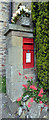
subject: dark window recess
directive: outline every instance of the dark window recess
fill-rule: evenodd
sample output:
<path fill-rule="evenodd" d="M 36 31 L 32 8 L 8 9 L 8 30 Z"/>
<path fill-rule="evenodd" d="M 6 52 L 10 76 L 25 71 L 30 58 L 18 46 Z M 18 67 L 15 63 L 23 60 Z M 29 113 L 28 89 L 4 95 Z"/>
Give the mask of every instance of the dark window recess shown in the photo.
<path fill-rule="evenodd" d="M 24 43 L 24 45 L 33 45 L 33 43 Z"/>

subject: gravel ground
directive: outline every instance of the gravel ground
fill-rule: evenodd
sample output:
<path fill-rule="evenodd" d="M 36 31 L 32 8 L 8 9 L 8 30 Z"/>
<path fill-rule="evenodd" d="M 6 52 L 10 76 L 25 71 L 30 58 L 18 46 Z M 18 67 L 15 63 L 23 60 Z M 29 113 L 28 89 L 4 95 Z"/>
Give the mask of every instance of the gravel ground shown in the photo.
<path fill-rule="evenodd" d="M 14 114 L 12 114 L 8 106 L 7 99 L 7 95 L 3 93 L 2 94 L 0 93 L 0 120 L 1 120 L 1 118 L 17 118 L 19 117 Z M 47 118 L 47 120 L 49 120 L 49 111 L 47 112 L 45 112 L 43 111 L 40 116 L 40 118 L 44 118 L 43 117 Z"/>

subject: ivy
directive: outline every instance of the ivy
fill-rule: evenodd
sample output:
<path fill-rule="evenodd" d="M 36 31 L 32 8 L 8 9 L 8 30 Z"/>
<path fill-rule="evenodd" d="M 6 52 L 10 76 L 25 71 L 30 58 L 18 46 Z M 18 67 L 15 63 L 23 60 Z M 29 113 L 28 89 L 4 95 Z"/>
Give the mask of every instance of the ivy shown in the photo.
<path fill-rule="evenodd" d="M 32 18 L 34 30 L 34 32 L 33 32 L 36 45 L 36 60 L 37 70 L 38 78 L 41 84 L 43 85 L 44 89 L 48 89 L 49 84 L 48 79 L 49 81 L 49 73 L 48 75 L 49 67 L 49 59 L 48 61 L 49 56 L 49 52 L 48 47 L 49 49 L 48 40 L 48 36 L 49 32 L 48 28 L 49 22 L 48 20 L 49 16 L 49 11 L 48 10 L 49 6 L 49 2 L 32 2 L 31 6 Z"/>

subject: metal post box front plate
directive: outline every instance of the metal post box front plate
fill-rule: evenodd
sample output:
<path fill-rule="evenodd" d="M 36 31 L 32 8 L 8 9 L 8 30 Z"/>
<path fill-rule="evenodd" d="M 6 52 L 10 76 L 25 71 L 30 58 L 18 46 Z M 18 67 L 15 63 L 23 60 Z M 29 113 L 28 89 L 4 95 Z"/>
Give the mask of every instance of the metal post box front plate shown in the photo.
<path fill-rule="evenodd" d="M 34 66 L 34 43 L 33 38 L 23 38 L 23 66 L 24 70 L 26 68 L 33 68 Z"/>

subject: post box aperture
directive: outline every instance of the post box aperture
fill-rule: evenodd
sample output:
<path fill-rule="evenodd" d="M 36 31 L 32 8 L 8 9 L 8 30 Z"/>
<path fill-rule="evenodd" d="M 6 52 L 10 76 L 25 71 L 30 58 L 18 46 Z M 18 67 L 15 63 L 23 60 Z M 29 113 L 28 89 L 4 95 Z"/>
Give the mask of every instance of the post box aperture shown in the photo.
<path fill-rule="evenodd" d="M 33 68 L 34 66 L 34 42 L 33 38 L 23 38 L 23 66 L 24 70 L 26 68 Z"/>

